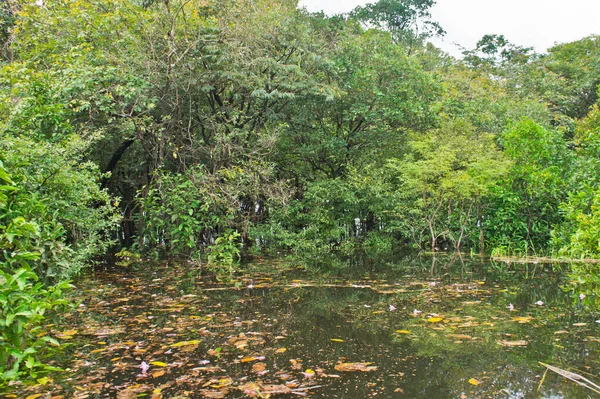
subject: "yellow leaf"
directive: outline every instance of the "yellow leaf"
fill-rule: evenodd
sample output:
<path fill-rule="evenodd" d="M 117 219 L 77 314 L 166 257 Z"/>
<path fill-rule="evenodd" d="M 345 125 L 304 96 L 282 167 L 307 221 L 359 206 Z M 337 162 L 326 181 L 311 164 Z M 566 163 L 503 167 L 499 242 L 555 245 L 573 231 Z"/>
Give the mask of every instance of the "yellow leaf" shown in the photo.
<path fill-rule="evenodd" d="M 409 335 L 412 334 L 414 333 L 408 330 L 396 330 L 396 333 Z"/>
<path fill-rule="evenodd" d="M 527 317 L 513 317 L 513 321 L 515 321 L 519 323 L 519 324 L 523 324 L 528 323 L 532 320 L 533 320 L 533 317 L 529 316 L 525 316 Z"/>
<path fill-rule="evenodd" d="M 49 379 L 51 378 L 46 377 L 42 377 L 42 378 L 37 379 L 37 382 L 41 385 L 45 385 L 52 380 Z"/>
<path fill-rule="evenodd" d="M 473 378 L 472 378 L 468 380 L 469 384 L 476 386 L 477 386 L 481 383 L 479 381 Z"/>
<path fill-rule="evenodd" d="M 431 323 L 438 323 L 444 320 L 442 319 L 444 318 L 439 317 L 433 317 L 426 320 Z"/>
<path fill-rule="evenodd" d="M 340 342 L 338 343 L 344 342 L 344 340 L 335 338 L 332 338 L 331 341 L 334 342 Z"/>
<path fill-rule="evenodd" d="M 275 353 L 280 354 L 284 353 L 288 350 L 285 348 L 280 348 L 276 350 Z"/>
<path fill-rule="evenodd" d="M 25 399 L 36 399 L 44 395 L 42 394 L 34 394 L 29 396 Z"/>
<path fill-rule="evenodd" d="M 149 364 L 160 367 L 166 367 L 167 365 L 166 363 L 158 361 L 153 361 L 149 362 Z"/>
<path fill-rule="evenodd" d="M 186 346 L 197 345 L 202 341 L 196 340 L 192 340 L 190 341 L 183 341 L 175 343 L 170 345 L 170 347 L 174 348 Z"/>
<path fill-rule="evenodd" d="M 256 361 L 258 359 L 255 357 L 245 357 L 241 359 L 241 362 L 244 363 Z"/>

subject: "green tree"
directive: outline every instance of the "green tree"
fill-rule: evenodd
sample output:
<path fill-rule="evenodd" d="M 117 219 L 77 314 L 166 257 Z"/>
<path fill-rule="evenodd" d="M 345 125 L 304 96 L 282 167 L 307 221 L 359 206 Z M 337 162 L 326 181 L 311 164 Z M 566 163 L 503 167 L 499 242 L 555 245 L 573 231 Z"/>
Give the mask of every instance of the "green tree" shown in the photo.
<path fill-rule="evenodd" d="M 485 228 L 490 246 L 502 252 L 529 254 L 547 250 L 550 245 L 551 234 L 553 227 L 561 223 L 562 219 L 560 204 L 565 201 L 569 190 L 569 180 L 572 168 L 572 156 L 562 135 L 555 130 L 546 129 L 532 121 L 525 119 L 503 133 L 501 142 L 505 154 L 514 163 L 502 184 L 494 190 L 485 221 Z"/>
<path fill-rule="evenodd" d="M 411 150 L 404 159 L 393 159 L 389 161 L 388 167 L 397 180 L 398 201 L 394 211 L 413 240 L 423 238 L 423 231 L 427 231 L 431 250 L 437 250 L 439 237 L 443 237 L 452 243 L 456 249 L 460 249 L 465 241 L 475 232 L 479 232 L 478 226 L 481 222 L 482 203 L 505 174 L 508 166 L 501 153 L 495 146 L 493 135 L 478 133 L 472 125 L 463 120 L 446 120 L 440 128 L 422 135 L 412 135 L 409 144 Z M 417 240 L 416 245 L 423 244 Z"/>
<path fill-rule="evenodd" d="M 437 22 L 431 20 L 430 8 L 434 6 L 437 1 L 431 0 L 380 0 L 374 3 L 370 3 L 363 6 L 356 7 L 349 15 L 354 18 L 363 23 L 368 27 L 373 27 L 390 32 L 395 41 L 405 43 L 408 49 L 412 50 L 415 44 L 420 44 L 423 39 L 433 36 L 442 36 L 446 33 Z"/>

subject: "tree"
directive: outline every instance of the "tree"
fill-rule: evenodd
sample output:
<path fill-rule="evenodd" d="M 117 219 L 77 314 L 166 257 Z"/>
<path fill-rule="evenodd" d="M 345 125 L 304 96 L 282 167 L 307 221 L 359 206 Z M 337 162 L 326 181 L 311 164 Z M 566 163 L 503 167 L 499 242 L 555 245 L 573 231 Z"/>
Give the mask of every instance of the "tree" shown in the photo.
<path fill-rule="evenodd" d="M 498 184 L 506 172 L 508 164 L 500 152 L 495 146 L 493 135 L 478 133 L 472 125 L 463 120 L 446 120 L 440 128 L 421 135 L 413 134 L 409 143 L 411 151 L 404 159 L 391 159 L 387 166 L 397 180 L 398 201 L 395 207 L 396 216 L 403 220 L 403 224 L 413 237 L 418 238 L 422 235 L 418 230 L 426 230 L 429 234 L 431 249 L 437 251 L 439 238 L 443 237 L 452 242 L 456 249 L 460 249 L 464 241 L 472 231 L 477 231 L 481 221 L 482 202 Z"/>
<path fill-rule="evenodd" d="M 373 27 L 390 32 L 395 41 L 405 43 L 410 51 L 416 43 L 420 43 L 423 39 L 433 36 L 442 36 L 446 33 L 439 24 L 431 20 L 430 8 L 437 2 L 433 0 L 379 0 L 379 1 L 355 8 L 349 15 L 354 18 L 363 23 L 368 27 Z"/>
<path fill-rule="evenodd" d="M 545 128 L 530 120 L 524 119 L 503 134 L 501 142 L 505 154 L 514 163 L 502 183 L 494 191 L 488 207 L 488 213 L 485 218 L 488 241 L 492 247 L 504 252 L 530 254 L 549 248 L 552 228 L 562 223 L 560 204 L 565 201 L 569 190 L 569 183 L 572 167 L 572 156 L 562 135 L 555 130 Z"/>

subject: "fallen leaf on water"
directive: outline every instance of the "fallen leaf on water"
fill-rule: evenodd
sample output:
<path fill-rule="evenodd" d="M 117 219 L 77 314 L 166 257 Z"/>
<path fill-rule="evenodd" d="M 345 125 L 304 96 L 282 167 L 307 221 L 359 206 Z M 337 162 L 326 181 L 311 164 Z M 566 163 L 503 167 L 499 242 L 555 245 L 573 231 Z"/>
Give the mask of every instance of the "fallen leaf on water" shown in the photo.
<path fill-rule="evenodd" d="M 67 330 L 62 332 L 56 333 L 56 336 L 57 338 L 65 340 L 72 339 L 74 335 L 76 335 L 78 331 L 73 329 L 71 330 Z"/>
<path fill-rule="evenodd" d="M 259 360 L 264 360 L 264 357 L 245 357 L 240 360 L 243 363 L 253 362 Z"/>
<path fill-rule="evenodd" d="M 313 378 L 315 375 L 315 371 L 309 368 L 310 369 L 306 369 L 306 371 L 302 373 L 306 378 Z"/>
<path fill-rule="evenodd" d="M 510 347 L 523 346 L 527 346 L 528 344 L 528 342 L 524 340 L 510 341 L 502 340 L 497 341 L 497 343 L 504 347 Z"/>
<path fill-rule="evenodd" d="M 513 317 L 513 321 L 515 321 L 519 323 L 519 324 L 523 324 L 528 323 L 532 320 L 533 320 L 533 317 L 529 316 L 524 316 L 526 317 Z"/>
<path fill-rule="evenodd" d="M 228 392 L 228 390 L 209 390 L 203 389 L 205 390 L 200 390 L 199 392 L 203 398 L 218 399 L 226 398 L 225 397 Z"/>
<path fill-rule="evenodd" d="M 335 370 L 343 372 L 358 372 L 356 371 L 364 372 L 368 372 L 377 370 L 377 366 L 371 366 L 372 363 L 368 362 L 366 363 L 339 363 L 335 366 Z"/>
<path fill-rule="evenodd" d="M 165 369 L 161 369 L 153 372 L 152 375 L 153 378 L 157 378 L 162 376 L 164 375 L 166 371 Z"/>
<path fill-rule="evenodd" d="M 238 389 L 248 396 L 251 397 L 263 396 L 260 391 L 260 387 L 257 383 L 249 382 L 247 383 L 239 386 Z"/>
<path fill-rule="evenodd" d="M 472 336 L 463 334 L 448 334 L 449 337 L 454 338 L 460 340 L 471 340 L 472 338 Z"/>
<path fill-rule="evenodd" d="M 479 381 L 473 378 L 472 378 L 468 380 L 468 383 L 475 386 L 477 386 L 481 383 Z"/>
<path fill-rule="evenodd" d="M 262 362 L 259 362 L 254 364 L 253 363 L 252 368 L 253 372 L 258 373 L 263 373 L 266 369 L 266 364 Z"/>
<path fill-rule="evenodd" d="M 175 348 L 181 347 L 185 346 L 196 345 L 200 344 L 201 341 L 197 340 L 193 340 L 189 341 L 183 341 L 175 343 L 170 345 L 170 347 Z"/>
<path fill-rule="evenodd" d="M 261 387 L 263 394 L 288 394 L 292 393 L 291 389 L 285 385 L 261 385 Z"/>

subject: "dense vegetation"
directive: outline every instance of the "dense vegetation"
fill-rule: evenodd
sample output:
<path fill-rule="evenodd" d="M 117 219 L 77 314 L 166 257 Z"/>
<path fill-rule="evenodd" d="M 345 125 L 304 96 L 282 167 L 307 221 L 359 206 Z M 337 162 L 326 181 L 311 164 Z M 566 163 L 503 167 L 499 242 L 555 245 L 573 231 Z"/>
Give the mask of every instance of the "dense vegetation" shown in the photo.
<path fill-rule="evenodd" d="M 0 3 L 0 307 L 0 385 L 28 374 L 34 376 L 45 368 L 36 359 L 49 340 L 39 331 L 46 310 L 61 305 L 60 296 L 67 280 L 99 256 L 123 249 L 124 256 L 183 257 L 208 260 L 209 267 L 219 275 L 232 273 L 242 253 L 277 252 L 304 254 L 363 249 L 376 252 L 402 246 L 433 250 L 465 250 L 501 254 L 543 254 L 576 257 L 600 257 L 600 109 L 598 103 L 600 36 L 554 46 L 545 55 L 507 42 L 502 35 L 487 35 L 459 61 L 426 42 L 429 37 L 445 33 L 429 14 L 432 0 L 381 0 L 345 15 L 329 17 L 300 10 L 294 0 L 148 0 L 64 0 Z"/>

